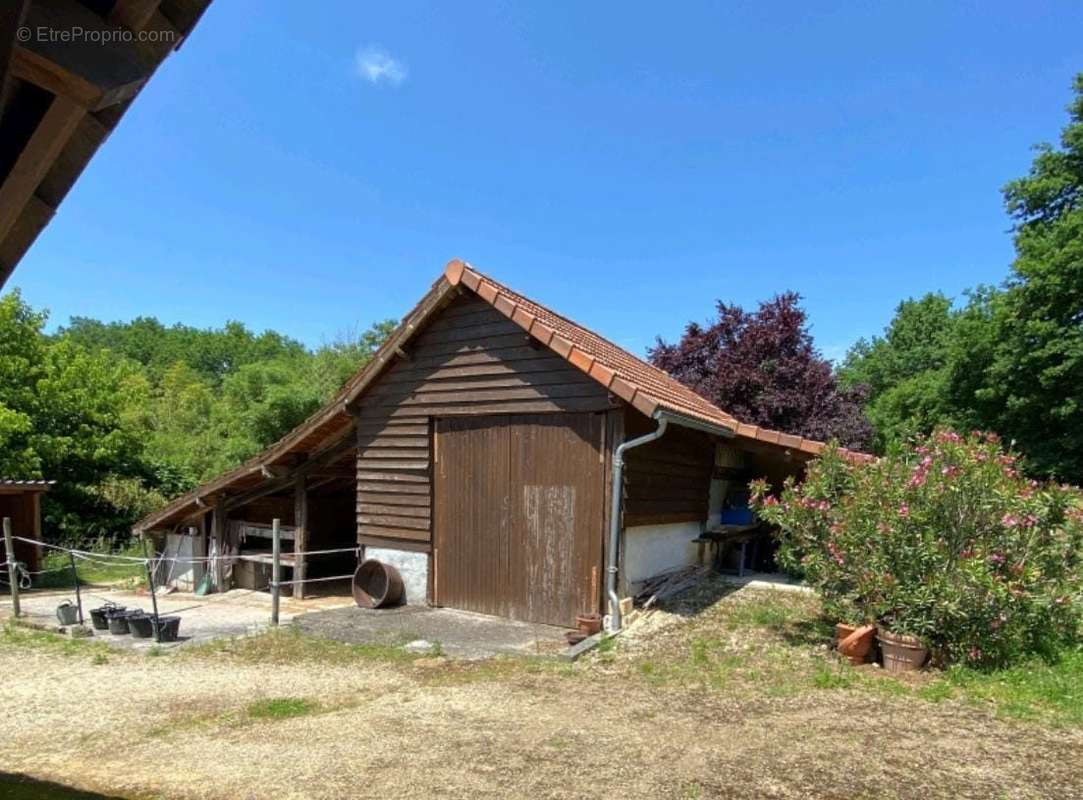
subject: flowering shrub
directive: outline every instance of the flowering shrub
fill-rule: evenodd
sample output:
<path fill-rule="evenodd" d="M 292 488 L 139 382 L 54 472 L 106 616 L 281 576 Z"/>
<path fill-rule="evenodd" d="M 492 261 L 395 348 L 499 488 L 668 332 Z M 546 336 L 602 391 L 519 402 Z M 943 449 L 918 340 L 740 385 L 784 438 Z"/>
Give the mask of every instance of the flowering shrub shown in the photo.
<path fill-rule="evenodd" d="M 764 482 L 753 483 L 753 503 L 762 518 L 778 526 L 779 558 L 784 568 L 803 571 L 807 581 L 821 593 L 826 612 L 839 620 L 878 623 L 897 633 L 920 636 L 941 663 L 960 661 L 979 666 L 1001 665 L 1029 652 L 1049 653 L 1078 638 L 1083 591 L 1083 496 L 1077 488 L 1032 482 L 1022 476 L 1016 455 L 1003 451 L 995 435 L 974 433 L 964 437 L 950 431 L 942 431 L 870 464 L 851 464 L 832 446 L 810 463 L 803 483 L 787 480 L 779 498 L 770 495 Z"/>

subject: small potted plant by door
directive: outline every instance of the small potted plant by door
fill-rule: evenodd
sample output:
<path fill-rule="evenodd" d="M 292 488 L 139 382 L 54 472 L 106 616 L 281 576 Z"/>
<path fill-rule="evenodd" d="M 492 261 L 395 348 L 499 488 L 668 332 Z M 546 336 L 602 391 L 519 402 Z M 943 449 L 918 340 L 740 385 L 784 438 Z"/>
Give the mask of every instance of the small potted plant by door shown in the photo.
<path fill-rule="evenodd" d="M 917 670 L 923 666 L 928 656 L 929 651 L 918 637 L 894 633 L 883 627 L 877 627 L 877 638 L 879 644 L 884 668 L 888 672 L 895 674 Z"/>

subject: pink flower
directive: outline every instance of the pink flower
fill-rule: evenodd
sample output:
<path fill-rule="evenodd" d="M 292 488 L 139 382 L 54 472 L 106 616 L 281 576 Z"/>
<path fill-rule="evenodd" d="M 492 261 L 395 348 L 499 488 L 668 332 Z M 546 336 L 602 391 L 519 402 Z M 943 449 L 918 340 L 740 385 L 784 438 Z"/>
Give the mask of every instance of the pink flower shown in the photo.
<path fill-rule="evenodd" d="M 906 518 L 910 518 L 910 510 L 908 504 L 904 502 L 900 505 L 898 513 L 901 517 Z"/>
<path fill-rule="evenodd" d="M 1010 513 L 1005 513 L 1001 520 L 1001 524 L 1009 528 L 1018 526 L 1020 524 L 1020 520 L 1014 515 Z"/>
<path fill-rule="evenodd" d="M 975 662 L 980 660 L 982 656 L 982 652 L 980 648 L 975 646 L 970 649 L 968 655 L 970 660 Z"/>

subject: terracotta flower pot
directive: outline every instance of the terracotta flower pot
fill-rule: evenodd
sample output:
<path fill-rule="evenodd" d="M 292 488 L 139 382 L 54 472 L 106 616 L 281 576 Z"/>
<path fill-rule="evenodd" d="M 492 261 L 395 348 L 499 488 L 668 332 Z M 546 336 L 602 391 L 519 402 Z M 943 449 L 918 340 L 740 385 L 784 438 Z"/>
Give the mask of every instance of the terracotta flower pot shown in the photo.
<path fill-rule="evenodd" d="M 588 636 L 596 634 L 601 631 L 602 623 L 602 616 L 597 613 L 589 613 L 576 616 L 576 621 L 578 630 Z"/>
<path fill-rule="evenodd" d="M 840 622 L 836 624 L 836 636 L 835 643 L 836 649 L 841 641 L 854 632 L 858 626 Z"/>
<path fill-rule="evenodd" d="M 917 637 L 892 633 L 880 627 L 877 632 L 877 639 L 879 643 L 884 667 L 886 671 L 895 674 L 918 670 L 925 662 L 928 656 L 928 650 Z"/>
<path fill-rule="evenodd" d="M 876 629 L 874 625 L 865 625 L 856 629 L 838 643 L 838 651 L 845 656 L 855 665 L 863 663 L 870 652 Z"/>

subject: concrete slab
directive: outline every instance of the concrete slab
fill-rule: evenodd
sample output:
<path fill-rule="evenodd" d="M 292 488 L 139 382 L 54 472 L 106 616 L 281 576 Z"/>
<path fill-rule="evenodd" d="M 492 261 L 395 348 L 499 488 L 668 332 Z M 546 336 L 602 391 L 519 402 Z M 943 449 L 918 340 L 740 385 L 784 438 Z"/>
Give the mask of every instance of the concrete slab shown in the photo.
<path fill-rule="evenodd" d="M 216 639 L 241 637 L 255 634 L 269 627 L 271 598 L 265 591 L 236 590 L 199 597 L 189 593 L 173 593 L 158 598 L 159 615 L 179 615 L 181 620 L 179 641 L 174 643 L 162 643 L 161 647 L 170 648 L 202 643 Z M 21 607 L 26 623 L 55 630 L 59 625 L 55 613 L 57 605 L 64 600 L 74 601 L 74 591 L 35 591 L 21 595 Z M 92 587 L 83 589 L 83 601 L 86 626 L 90 627 L 89 609 L 110 601 L 130 609 L 139 608 L 149 613 L 152 607 L 151 596 L 145 592 L 104 590 Z M 287 623 L 299 614 L 317 609 L 354 606 L 350 596 L 333 595 L 301 600 L 282 598 L 280 609 L 280 622 Z M 117 648 L 141 651 L 155 646 L 153 639 L 140 639 L 127 635 L 113 635 L 105 631 L 93 631 L 95 638 Z M 11 603 L 9 596 L 0 601 L 0 616 L 10 617 Z"/>
<path fill-rule="evenodd" d="M 438 646 L 445 655 L 475 660 L 501 654 L 518 655 L 555 655 L 567 647 L 564 628 L 523 622 L 450 609 L 419 606 L 402 606 L 397 608 L 373 610 L 354 607 L 325 610 L 302 614 L 294 618 L 294 624 L 306 633 L 349 643 L 407 645 L 420 639 Z"/>

